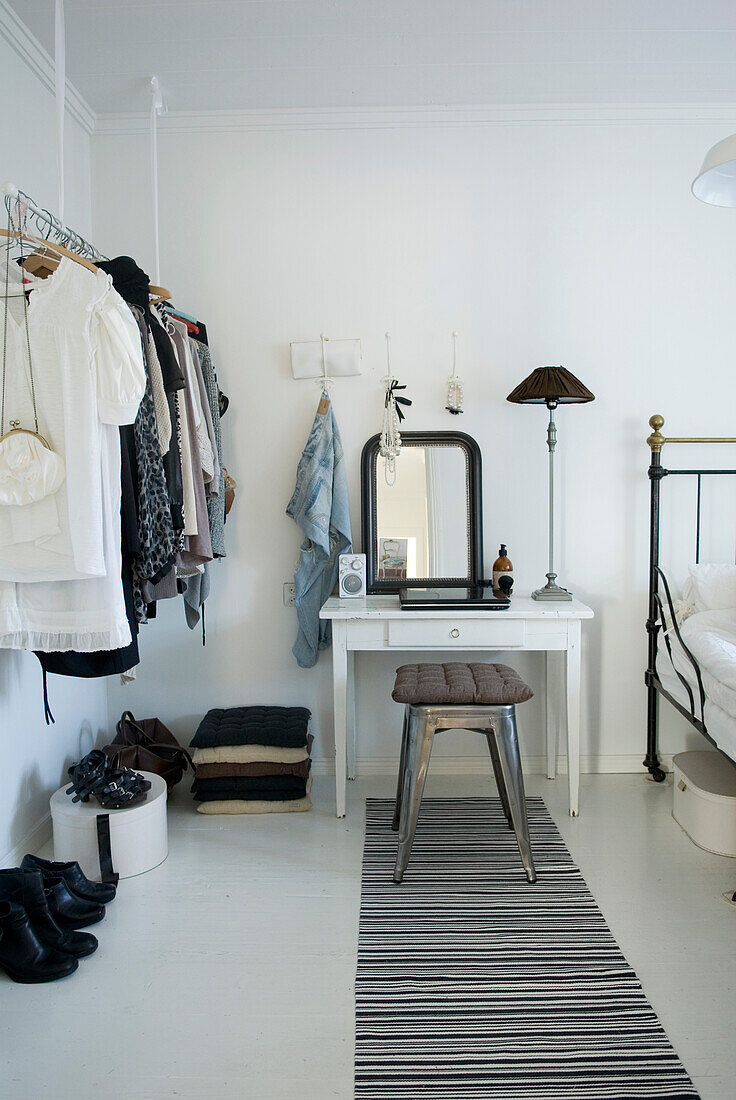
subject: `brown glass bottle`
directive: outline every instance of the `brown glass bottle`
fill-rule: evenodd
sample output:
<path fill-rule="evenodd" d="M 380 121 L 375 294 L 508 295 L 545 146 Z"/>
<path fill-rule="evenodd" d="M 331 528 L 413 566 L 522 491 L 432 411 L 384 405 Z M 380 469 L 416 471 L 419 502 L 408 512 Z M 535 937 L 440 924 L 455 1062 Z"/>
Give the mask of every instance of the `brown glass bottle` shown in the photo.
<path fill-rule="evenodd" d="M 507 555 L 506 544 L 501 544 L 498 558 L 496 560 L 493 565 L 492 582 L 494 595 L 509 597 L 513 586 L 513 565 Z"/>

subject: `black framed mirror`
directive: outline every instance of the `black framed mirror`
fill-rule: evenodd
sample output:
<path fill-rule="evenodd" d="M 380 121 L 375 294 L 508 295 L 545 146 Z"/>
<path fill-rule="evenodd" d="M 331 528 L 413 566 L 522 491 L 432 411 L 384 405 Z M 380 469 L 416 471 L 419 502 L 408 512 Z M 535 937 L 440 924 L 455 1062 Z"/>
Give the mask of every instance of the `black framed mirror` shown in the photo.
<path fill-rule="evenodd" d="M 401 432 L 402 449 L 396 464 L 396 477 L 392 484 L 387 480 L 385 459 L 379 453 L 380 435 L 371 436 L 363 448 L 361 466 L 362 544 L 366 556 L 368 593 L 395 592 L 404 587 L 422 587 L 440 582 L 444 585 L 461 587 L 479 583 L 483 578 L 481 455 L 477 442 L 463 432 Z"/>

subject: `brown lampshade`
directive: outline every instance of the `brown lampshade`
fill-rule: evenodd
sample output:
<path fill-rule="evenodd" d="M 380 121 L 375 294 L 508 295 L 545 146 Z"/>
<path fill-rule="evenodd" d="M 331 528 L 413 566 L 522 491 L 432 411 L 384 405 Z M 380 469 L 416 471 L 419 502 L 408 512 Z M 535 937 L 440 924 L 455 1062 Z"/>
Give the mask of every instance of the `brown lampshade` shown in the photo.
<path fill-rule="evenodd" d="M 507 400 L 514 403 L 558 404 L 571 403 L 583 403 L 593 401 L 595 396 L 573 374 L 563 367 L 546 366 L 537 368 L 508 395 Z"/>

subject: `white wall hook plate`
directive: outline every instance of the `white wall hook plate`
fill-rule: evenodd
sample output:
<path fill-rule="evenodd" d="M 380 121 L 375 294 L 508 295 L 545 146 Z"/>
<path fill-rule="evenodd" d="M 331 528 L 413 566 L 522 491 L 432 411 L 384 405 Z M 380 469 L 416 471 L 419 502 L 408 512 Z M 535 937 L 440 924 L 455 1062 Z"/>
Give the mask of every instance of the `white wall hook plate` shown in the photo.
<path fill-rule="evenodd" d="M 362 348 L 360 339 L 348 339 L 334 340 L 325 338 L 325 372 L 328 378 L 356 376 L 362 374 Z M 290 344 L 291 354 L 291 368 L 294 379 L 315 379 L 323 376 L 322 341 L 318 339 L 314 341 L 293 342 Z"/>

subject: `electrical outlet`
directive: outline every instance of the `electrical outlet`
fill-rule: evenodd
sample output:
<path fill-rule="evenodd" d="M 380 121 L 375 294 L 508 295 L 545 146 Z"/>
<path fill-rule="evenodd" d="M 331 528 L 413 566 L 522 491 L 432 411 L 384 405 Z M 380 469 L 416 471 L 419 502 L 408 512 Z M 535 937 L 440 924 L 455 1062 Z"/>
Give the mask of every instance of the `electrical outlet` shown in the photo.
<path fill-rule="evenodd" d="M 295 606 L 295 585 L 293 581 L 292 582 L 283 582 L 283 602 L 284 606 L 289 607 Z"/>

